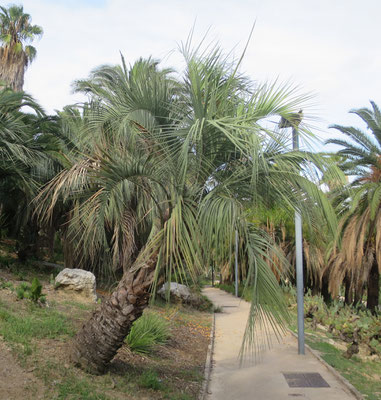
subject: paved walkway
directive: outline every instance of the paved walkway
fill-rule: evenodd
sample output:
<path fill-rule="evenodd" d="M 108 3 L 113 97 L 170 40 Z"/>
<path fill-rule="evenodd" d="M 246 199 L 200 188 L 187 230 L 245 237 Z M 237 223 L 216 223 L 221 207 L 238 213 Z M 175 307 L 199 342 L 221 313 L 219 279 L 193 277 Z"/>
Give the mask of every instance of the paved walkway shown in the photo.
<path fill-rule="evenodd" d="M 327 368 L 306 349 L 306 355 L 297 355 L 297 340 L 290 334 L 284 338 L 282 343 L 274 341 L 272 349 L 264 352 L 261 360 L 256 364 L 249 360 L 245 360 L 243 367 L 239 366 L 238 355 L 249 311 L 249 304 L 234 297 L 227 293 L 215 288 L 205 288 L 203 293 L 216 305 L 223 307 L 223 313 L 216 313 L 216 324 L 214 353 L 212 357 L 213 365 L 207 400 L 289 400 L 293 398 L 304 400 L 352 400 L 356 398 Z M 309 373 L 307 372 L 319 373 L 330 387 L 316 388 L 295 388 L 289 387 L 283 373 Z"/>

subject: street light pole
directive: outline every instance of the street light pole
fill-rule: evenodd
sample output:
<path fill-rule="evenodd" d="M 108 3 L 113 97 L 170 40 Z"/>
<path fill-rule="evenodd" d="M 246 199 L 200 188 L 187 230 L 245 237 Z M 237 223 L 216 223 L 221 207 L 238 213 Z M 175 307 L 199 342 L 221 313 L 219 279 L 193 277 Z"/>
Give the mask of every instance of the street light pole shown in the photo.
<path fill-rule="evenodd" d="M 238 297 L 238 231 L 236 228 L 235 233 L 235 296 Z"/>
<path fill-rule="evenodd" d="M 305 354 L 305 345 L 304 322 L 304 289 L 303 268 L 302 221 L 300 211 L 296 209 L 295 212 L 295 245 L 296 267 L 297 298 L 297 315 L 298 337 L 298 354 L 303 355 Z M 291 115 L 287 118 L 282 117 L 279 123 L 279 128 L 292 128 L 292 138 L 293 150 L 299 150 L 299 141 L 298 128 L 303 116 L 302 109 L 299 112 Z"/>
<path fill-rule="evenodd" d="M 303 267 L 302 227 L 302 221 L 300 213 L 297 209 L 295 212 L 295 242 L 296 264 L 297 298 L 297 314 L 298 336 L 298 354 L 303 355 L 305 354 L 305 346 L 304 323 L 304 290 Z M 294 126 L 292 129 L 293 143 L 293 150 L 299 150 L 299 140 L 297 127 Z"/>

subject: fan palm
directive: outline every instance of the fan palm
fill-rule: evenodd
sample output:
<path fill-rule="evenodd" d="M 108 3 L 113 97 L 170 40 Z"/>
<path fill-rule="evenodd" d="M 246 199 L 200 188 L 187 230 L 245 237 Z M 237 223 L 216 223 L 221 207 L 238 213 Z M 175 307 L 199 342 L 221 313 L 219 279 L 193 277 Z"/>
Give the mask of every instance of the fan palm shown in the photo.
<path fill-rule="evenodd" d="M 72 204 L 68 228 L 79 255 L 95 261 L 101 253 L 104 260 L 125 270 L 117 288 L 75 337 L 72 355 L 76 363 L 94 372 L 102 372 L 120 347 L 134 320 L 139 318 L 161 279 L 194 280 L 212 255 L 222 265 L 230 261 L 234 232 L 239 231 L 241 251 L 246 257 L 254 289 L 253 302 L 243 348 L 252 344 L 255 328 L 253 320 L 269 319 L 278 332 L 282 330 L 287 312 L 276 278 L 265 261 L 272 241 L 264 231 L 247 221 L 246 204 L 265 204 L 278 198 L 290 207 L 296 207 L 304 211 L 317 202 L 324 204 L 324 197 L 310 180 L 299 174 L 300 167 L 307 158 L 305 153 L 297 152 L 287 153 L 282 138 L 260 125 L 268 116 L 293 114 L 305 98 L 293 96 L 291 88 L 266 85 L 256 87 L 237 73 L 237 66 L 229 63 L 217 48 L 207 54 L 192 53 L 187 47 L 183 50 L 187 67 L 182 81 L 173 78 L 170 70 L 159 70 L 157 63 L 150 60 L 140 60 L 130 68 L 125 65 L 113 67 L 104 66 L 96 69 L 88 80 L 77 82 L 77 88 L 89 93 L 92 104 L 87 127 L 81 133 L 84 137 L 93 139 L 92 149 L 80 155 L 47 185 L 37 198 L 38 212 L 42 219 L 49 218 L 58 201 Z"/>
<path fill-rule="evenodd" d="M 361 293 L 363 287 L 367 284 L 368 293 L 367 300 L 367 307 L 374 311 L 379 302 L 379 274 L 381 270 L 381 201 L 381 112 L 375 103 L 371 102 L 372 109 L 363 108 L 350 111 L 362 119 L 366 123 L 369 134 L 357 128 L 337 125 L 332 125 L 350 140 L 336 139 L 331 139 L 326 142 L 342 146 L 337 154 L 344 156 L 346 161 L 342 162 L 341 166 L 347 175 L 355 177 L 340 194 L 337 199 L 339 211 L 341 215 L 341 245 L 339 251 L 333 258 L 333 264 L 331 286 L 333 293 L 337 292 L 338 285 L 347 277 L 351 279 L 351 290 L 355 289 L 357 293 Z"/>
<path fill-rule="evenodd" d="M 41 124 L 46 118 L 41 109 L 32 98 L 24 93 L 18 93 L 6 88 L 6 90 L 0 90 L 0 206 L 3 225 L 11 236 L 17 236 L 20 251 L 19 255 L 22 256 L 24 250 L 30 243 L 30 233 L 38 231 L 38 227 L 30 219 L 31 211 L 30 202 L 37 193 L 38 187 L 37 167 L 46 161 L 47 157 L 41 145 L 41 139 L 35 136 L 41 135 L 43 128 Z M 25 108 L 32 109 L 33 113 L 24 112 Z"/>
<path fill-rule="evenodd" d="M 43 31 L 40 26 L 31 24 L 31 15 L 24 13 L 22 6 L 13 5 L 8 8 L 0 6 L 0 41 L 1 45 L 0 50 L 0 81 L 4 81 L 6 85 L 17 91 L 21 91 L 23 87 L 25 70 L 36 56 L 36 48 L 29 44 L 34 40 L 34 38 L 42 35 Z"/>

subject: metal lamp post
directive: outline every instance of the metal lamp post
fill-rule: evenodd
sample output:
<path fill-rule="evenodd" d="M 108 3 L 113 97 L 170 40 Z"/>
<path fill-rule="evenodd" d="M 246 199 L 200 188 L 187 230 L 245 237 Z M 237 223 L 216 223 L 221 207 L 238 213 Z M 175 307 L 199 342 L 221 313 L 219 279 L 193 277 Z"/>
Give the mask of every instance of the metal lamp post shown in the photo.
<path fill-rule="evenodd" d="M 297 315 L 298 337 L 298 354 L 304 355 L 305 353 L 304 317 L 304 291 L 303 268 L 302 226 L 302 221 L 300 213 L 297 209 L 295 212 L 295 238 L 296 272 L 297 294 Z M 287 119 L 282 117 L 278 128 L 292 128 L 292 136 L 293 150 L 299 150 L 299 141 L 298 128 L 303 116 L 302 109 L 297 113 L 292 115 Z"/>
<path fill-rule="evenodd" d="M 235 233 L 235 296 L 238 297 L 238 231 L 236 228 Z"/>

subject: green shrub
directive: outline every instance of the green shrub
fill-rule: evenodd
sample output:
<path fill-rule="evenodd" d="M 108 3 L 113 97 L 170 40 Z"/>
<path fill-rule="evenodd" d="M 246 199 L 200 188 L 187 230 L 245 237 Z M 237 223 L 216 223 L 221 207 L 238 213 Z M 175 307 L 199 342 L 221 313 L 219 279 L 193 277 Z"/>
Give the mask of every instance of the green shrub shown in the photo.
<path fill-rule="evenodd" d="M 164 344 L 170 336 L 169 324 L 164 318 L 152 313 L 145 313 L 139 319 L 135 321 L 128 336 L 127 335 L 126 342 L 131 350 L 137 353 L 145 354 L 151 351 L 154 345 L 159 344 Z"/>
<path fill-rule="evenodd" d="M 16 294 L 17 298 L 21 300 L 25 298 L 25 289 L 20 286 L 16 289 Z"/>
<path fill-rule="evenodd" d="M 329 332 L 335 337 L 340 339 L 348 343 L 356 342 L 368 345 L 370 354 L 381 354 L 381 319 L 377 316 L 372 314 L 367 310 L 362 310 L 344 305 L 342 302 L 335 301 L 328 307 L 324 302 L 322 298 L 318 296 L 312 296 L 309 292 L 304 298 L 304 310 L 306 321 L 311 323 L 312 327 L 316 330 L 316 325 L 320 324 L 327 327 Z"/>
<path fill-rule="evenodd" d="M 252 299 L 252 287 L 249 286 L 245 288 L 245 285 L 241 282 L 238 286 L 238 297 L 242 298 L 245 300 L 250 302 Z M 233 295 L 235 295 L 235 284 L 233 283 L 223 283 L 215 285 L 215 286 L 220 289 L 232 294 Z"/>
<path fill-rule="evenodd" d="M 42 286 L 37 277 L 33 278 L 32 283 L 30 289 L 30 298 L 33 302 L 37 303 L 43 295 L 42 294 Z"/>
<path fill-rule="evenodd" d="M 4 289 L 10 289 L 12 291 L 14 290 L 14 286 L 13 286 L 12 282 L 6 281 L 8 282 L 2 282 L 1 284 L 1 288 Z"/>
<path fill-rule="evenodd" d="M 30 286 L 25 282 L 23 282 L 19 285 L 19 289 L 20 288 L 25 291 L 29 291 L 30 290 Z"/>

